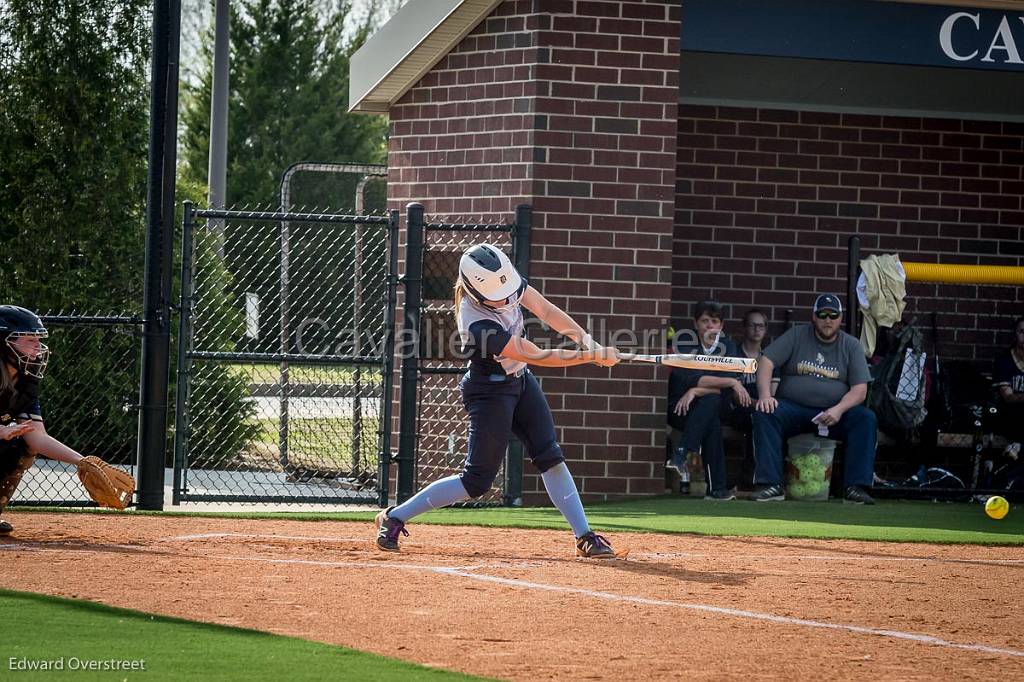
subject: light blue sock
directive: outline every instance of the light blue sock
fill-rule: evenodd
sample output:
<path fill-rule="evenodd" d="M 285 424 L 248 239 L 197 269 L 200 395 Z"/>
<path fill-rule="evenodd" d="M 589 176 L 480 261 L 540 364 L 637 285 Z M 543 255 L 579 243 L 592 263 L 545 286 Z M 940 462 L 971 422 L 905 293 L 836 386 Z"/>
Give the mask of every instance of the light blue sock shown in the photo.
<path fill-rule="evenodd" d="M 542 480 L 549 497 L 568 522 L 577 538 L 587 533 L 590 529 L 576 485 L 565 463 L 563 462 L 542 473 Z"/>
<path fill-rule="evenodd" d="M 435 481 L 402 504 L 390 511 L 389 516 L 407 522 L 416 516 L 431 510 L 447 506 L 470 498 L 458 474 L 453 476 Z"/>

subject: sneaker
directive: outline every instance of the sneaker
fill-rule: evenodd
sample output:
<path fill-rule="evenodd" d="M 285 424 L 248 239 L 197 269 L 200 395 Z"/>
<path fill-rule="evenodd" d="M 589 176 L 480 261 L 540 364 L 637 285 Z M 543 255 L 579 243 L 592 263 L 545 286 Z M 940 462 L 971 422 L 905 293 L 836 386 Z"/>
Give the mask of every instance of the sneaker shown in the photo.
<path fill-rule="evenodd" d="M 761 486 L 751 495 L 750 499 L 758 502 L 781 501 L 785 500 L 785 493 L 782 485 Z"/>
<path fill-rule="evenodd" d="M 875 501 L 862 487 L 854 485 L 846 487 L 844 502 L 848 503 L 874 505 Z"/>
<path fill-rule="evenodd" d="M 8 522 L 4 520 L 0 520 L 0 536 L 4 536 L 8 535 L 12 533 L 14 529 L 13 525 Z"/>
<path fill-rule="evenodd" d="M 736 499 L 736 495 L 729 489 L 714 491 L 709 490 L 704 497 L 705 500 L 722 501 L 727 501 Z"/>
<path fill-rule="evenodd" d="M 591 531 L 576 540 L 576 553 L 577 557 L 601 559 L 611 559 L 616 558 L 616 554 L 606 539 L 602 536 Z"/>
<path fill-rule="evenodd" d="M 388 514 L 394 507 L 389 508 L 377 514 L 375 521 L 378 531 L 376 542 L 379 549 L 386 551 L 399 551 L 399 534 L 409 536 L 408 530 L 406 532 L 404 522 L 398 519 L 390 517 Z"/>

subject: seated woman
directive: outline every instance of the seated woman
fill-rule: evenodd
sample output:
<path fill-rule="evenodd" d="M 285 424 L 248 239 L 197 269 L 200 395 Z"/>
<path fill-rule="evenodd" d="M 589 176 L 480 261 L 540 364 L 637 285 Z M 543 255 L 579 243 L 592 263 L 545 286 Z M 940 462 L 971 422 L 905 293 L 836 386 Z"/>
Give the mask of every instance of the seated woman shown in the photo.
<path fill-rule="evenodd" d="M 1019 456 L 1024 436 L 1024 316 L 1015 321 L 1013 329 L 1014 336 L 1012 345 L 996 359 L 993 375 L 994 385 L 1000 395 L 997 431 L 1010 441 L 1005 453 L 1015 459 Z"/>
<path fill-rule="evenodd" d="M 756 374 L 743 374 L 739 379 L 751 397 L 752 403 L 746 407 L 735 403 L 727 413 L 726 424 L 736 430 L 742 435 L 743 454 L 738 489 L 753 489 L 755 463 L 753 455 L 752 418 L 757 397 Z M 754 308 L 747 311 L 743 317 L 743 335 L 736 345 L 742 356 L 751 359 L 760 359 L 770 342 L 767 336 L 768 323 L 766 314 L 759 309 Z M 771 383 L 772 396 L 776 393 L 780 379 L 778 366 L 773 373 Z"/>

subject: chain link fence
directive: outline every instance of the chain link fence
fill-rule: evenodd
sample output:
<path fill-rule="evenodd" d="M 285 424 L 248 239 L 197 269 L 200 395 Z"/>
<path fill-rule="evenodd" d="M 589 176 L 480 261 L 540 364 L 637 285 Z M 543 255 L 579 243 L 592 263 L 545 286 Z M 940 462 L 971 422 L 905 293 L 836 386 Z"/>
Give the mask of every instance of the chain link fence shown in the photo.
<path fill-rule="evenodd" d="M 85 455 L 96 455 L 134 474 L 137 456 L 138 413 L 142 320 L 133 316 L 113 316 L 42 314 L 41 318 L 49 333 L 47 344 L 52 351 L 45 378 L 40 385 L 40 402 L 47 432 L 58 440 Z M 78 481 L 75 467 L 39 456 L 34 465 L 24 476 L 11 505 L 31 505 L 95 506 Z"/>
<path fill-rule="evenodd" d="M 466 456 L 468 440 L 468 423 L 458 387 L 459 380 L 466 370 L 466 361 L 459 352 L 461 346 L 455 319 L 453 288 L 458 272 L 459 259 L 467 247 L 480 243 L 490 243 L 508 253 L 524 275 L 528 275 L 529 241 L 532 215 L 529 206 L 520 206 L 513 222 L 490 216 L 472 217 L 422 216 L 422 245 L 409 244 L 409 259 L 421 248 L 422 266 L 419 308 L 420 339 L 416 370 L 415 404 L 410 406 L 410 398 L 403 395 L 402 410 L 412 409 L 415 414 L 415 443 L 412 458 L 412 474 L 404 485 L 400 474 L 398 499 L 402 500 L 434 480 L 454 474 L 461 470 Z M 468 504 L 478 505 L 521 504 L 522 449 L 518 442 L 514 441 L 491 491 Z M 407 306 L 417 304 L 407 287 Z M 407 221 L 418 220 L 418 214 L 411 214 Z"/>
<path fill-rule="evenodd" d="M 343 214 L 320 211 L 186 210 L 183 251 L 180 347 L 178 358 L 178 405 L 175 429 L 174 501 L 380 502 L 380 480 L 387 480 L 387 424 L 390 401 L 383 400 L 389 386 L 394 305 L 393 276 L 397 214 Z"/>
<path fill-rule="evenodd" d="M 390 461 L 396 291 L 398 213 L 347 214 L 297 210 L 199 210 L 187 203 L 182 241 L 180 310 L 175 381 L 172 502 L 356 502 L 386 504 Z M 421 217 L 421 296 L 416 298 L 424 316 L 419 351 L 411 358 L 414 369 L 412 398 L 401 397 L 411 416 L 412 453 L 406 460 L 409 483 L 399 486 L 399 498 L 461 468 L 467 447 L 468 427 L 457 384 L 465 369 L 455 324 L 452 289 L 462 251 L 474 243 L 489 242 L 512 254 L 518 268 L 527 276 L 531 211 L 525 206 L 517 209 L 516 220 Z M 96 454 L 136 474 L 142 320 L 136 317 L 58 316 L 44 316 L 54 354 L 41 398 L 49 432 L 84 454 Z M 41 459 L 24 479 L 15 503 L 91 505 L 71 467 Z M 514 440 L 493 490 L 473 504 L 516 504 L 521 496 L 522 451 Z"/>

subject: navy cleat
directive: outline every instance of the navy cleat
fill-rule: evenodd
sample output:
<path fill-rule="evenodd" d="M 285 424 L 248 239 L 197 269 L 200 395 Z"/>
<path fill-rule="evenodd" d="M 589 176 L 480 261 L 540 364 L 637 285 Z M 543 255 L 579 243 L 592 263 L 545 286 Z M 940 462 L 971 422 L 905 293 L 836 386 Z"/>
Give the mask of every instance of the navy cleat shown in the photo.
<path fill-rule="evenodd" d="M 395 552 L 399 551 L 399 534 L 408 536 L 409 534 L 405 527 L 404 521 L 391 517 L 387 514 L 395 507 L 389 507 L 389 508 L 376 514 L 375 521 L 378 531 L 376 542 L 378 548 L 384 551 L 390 551 Z"/>
<path fill-rule="evenodd" d="M 591 531 L 576 540 L 576 553 L 577 557 L 585 558 L 606 559 L 614 559 L 617 555 L 604 537 Z"/>

